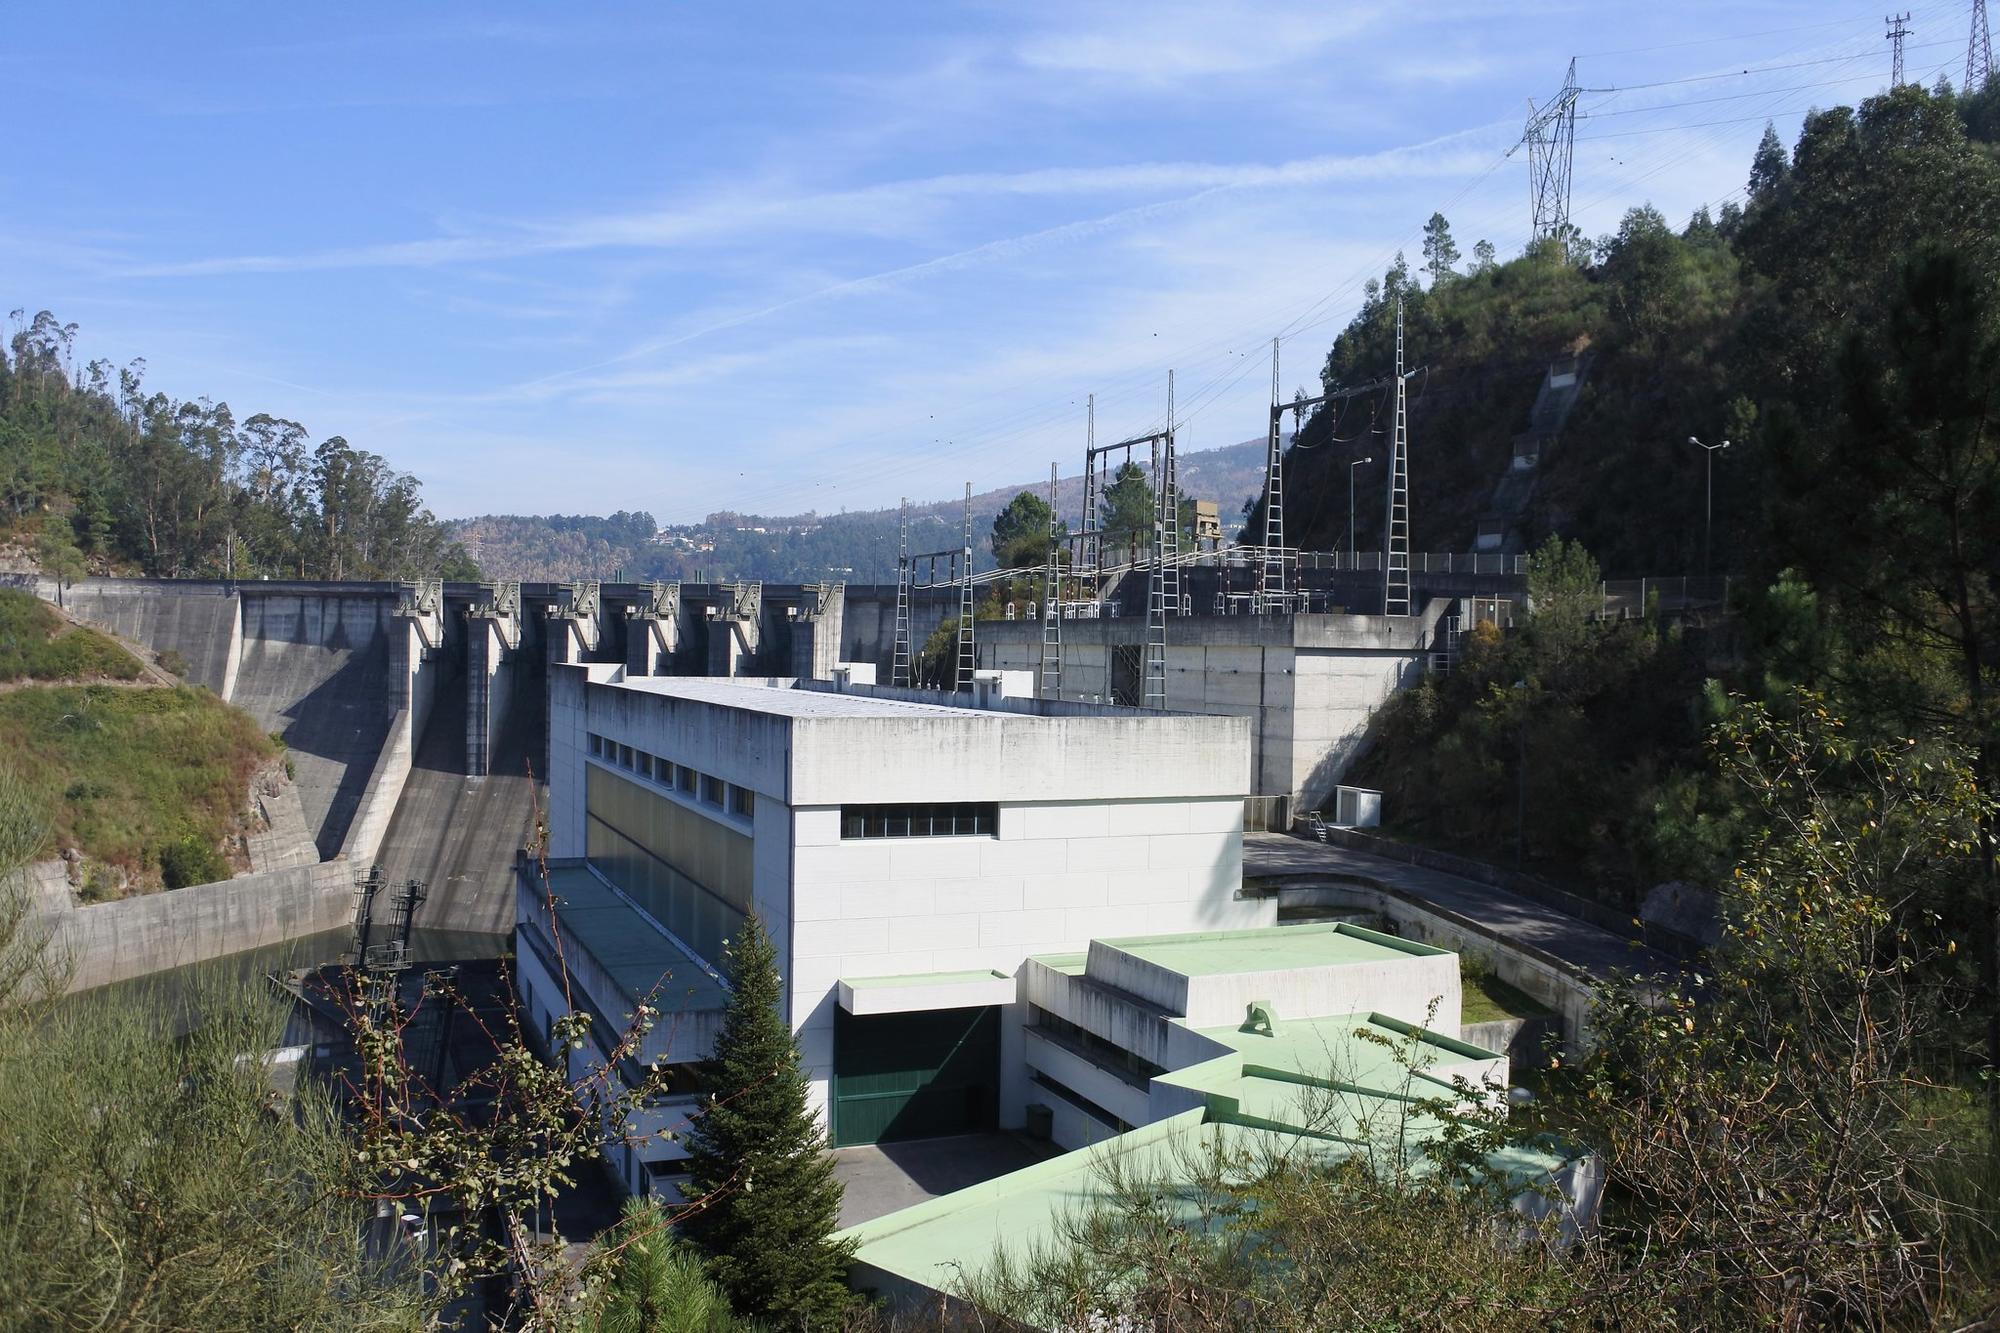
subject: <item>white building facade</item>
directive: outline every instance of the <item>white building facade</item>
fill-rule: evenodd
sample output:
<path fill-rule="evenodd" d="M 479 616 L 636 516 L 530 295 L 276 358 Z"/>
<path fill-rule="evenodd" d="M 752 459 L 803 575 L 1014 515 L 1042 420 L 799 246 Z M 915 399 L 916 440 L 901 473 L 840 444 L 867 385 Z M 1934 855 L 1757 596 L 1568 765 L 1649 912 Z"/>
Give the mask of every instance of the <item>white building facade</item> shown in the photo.
<path fill-rule="evenodd" d="M 607 1022 L 623 1022 L 656 954 L 669 977 L 654 1001 L 669 1017 L 646 1056 L 676 1063 L 702 1058 L 711 1040 L 727 941 L 750 910 L 760 914 L 777 950 L 813 1097 L 837 1145 L 1022 1124 L 1032 1096 L 1024 1053 L 1022 980 L 1031 955 L 1083 950 L 1097 937 L 1271 926 L 1274 903 L 1241 896 L 1241 831 L 1251 764 L 1248 720 L 1000 698 L 997 687 L 973 697 L 807 681 L 631 676 L 615 664 L 551 666 L 549 850 L 560 916 L 565 880 L 579 887 L 571 978 Z M 524 887 L 519 908 L 523 988 L 546 999 L 560 992 L 539 895 Z M 675 1021 L 675 996 L 684 994 L 695 1011 Z M 672 1144 L 646 1152 L 677 1157 Z"/>

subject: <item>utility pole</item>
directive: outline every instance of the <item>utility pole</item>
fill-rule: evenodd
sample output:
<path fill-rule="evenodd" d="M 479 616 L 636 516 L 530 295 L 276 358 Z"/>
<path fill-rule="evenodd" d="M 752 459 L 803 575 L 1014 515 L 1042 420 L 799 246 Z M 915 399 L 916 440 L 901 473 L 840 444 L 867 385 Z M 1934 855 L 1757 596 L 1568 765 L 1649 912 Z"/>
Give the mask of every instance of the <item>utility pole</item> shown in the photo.
<path fill-rule="evenodd" d="M 1399 297 L 1396 310 L 1394 412 L 1384 534 L 1383 591 L 1383 615 L 1404 617 L 1412 613 L 1410 570 L 1410 510 L 1408 488 L 1406 376 L 1404 370 L 1404 337 L 1403 304 Z"/>
<path fill-rule="evenodd" d="M 1892 43 L 1892 90 L 1904 84 L 1904 53 L 1905 39 L 1909 34 L 1908 24 L 1911 14 L 1907 11 L 1899 15 L 1885 16 L 1885 23 L 1890 26 L 1885 38 Z"/>
<path fill-rule="evenodd" d="M 969 481 L 965 485 L 963 536 L 961 552 L 960 612 L 957 639 L 957 658 L 954 685 L 954 692 L 971 691 L 975 660 L 973 584 L 972 580 L 973 550 L 972 532 L 971 485 Z"/>
<path fill-rule="evenodd" d="M 1094 602 L 1098 595 L 1097 574 L 1101 564 L 1101 538 L 1098 513 L 1100 484 L 1098 459 L 1099 455 L 1094 439 L 1094 393 L 1087 398 L 1086 444 L 1086 463 L 1082 514 L 1072 570 L 1073 577 L 1088 580 L 1089 594 Z"/>
<path fill-rule="evenodd" d="M 1529 150 L 1533 235 L 1537 241 L 1568 235 L 1577 99 L 1582 90 L 1576 81 L 1576 60 L 1571 58 L 1564 84 L 1554 98 L 1537 110 L 1531 100 L 1524 135 L 1508 152 L 1508 156 L 1524 144 Z"/>
<path fill-rule="evenodd" d="M 900 500 L 899 545 L 891 683 L 899 688 L 911 685 L 911 563 L 909 549 L 908 501 L 906 497 Z"/>
<path fill-rule="evenodd" d="M 1349 543 L 1349 571 L 1355 568 L 1357 556 L 1355 522 L 1355 484 L 1356 476 L 1355 469 L 1364 464 L 1372 462 L 1372 456 L 1350 461 L 1350 509 L 1348 529 Z"/>
<path fill-rule="evenodd" d="M 1727 438 L 1716 445 L 1710 445 L 1691 435 L 1687 442 L 1703 449 L 1706 463 L 1706 494 L 1702 576 L 1706 581 L 1711 575 L 1710 561 L 1711 555 L 1713 496 L 1713 464 L 1715 453 L 1731 446 Z"/>
<path fill-rule="evenodd" d="M 1960 91 L 1969 94 L 1981 91 L 1991 76 L 1991 47 L 1986 0 L 1973 0 L 1964 88 Z"/>

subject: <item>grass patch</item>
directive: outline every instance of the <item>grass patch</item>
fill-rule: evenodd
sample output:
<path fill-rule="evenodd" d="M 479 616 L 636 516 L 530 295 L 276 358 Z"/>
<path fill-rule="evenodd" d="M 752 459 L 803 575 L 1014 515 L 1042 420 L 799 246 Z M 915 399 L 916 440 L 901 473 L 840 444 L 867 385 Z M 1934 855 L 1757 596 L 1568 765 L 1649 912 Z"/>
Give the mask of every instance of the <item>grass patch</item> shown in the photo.
<path fill-rule="evenodd" d="M 106 679 L 133 680 L 141 674 L 141 664 L 115 641 L 93 630 L 72 626 L 36 597 L 17 590 L 0 588 L 0 680 L 29 680 L 46 681 Z"/>
<path fill-rule="evenodd" d="M 0 693 L 0 755 L 7 756 L 23 781 L 55 811 L 54 832 L 61 845 L 78 847 L 92 859 L 115 864 L 148 877 L 160 869 L 163 853 L 187 863 L 189 843 L 212 848 L 238 827 L 251 774 L 274 754 L 273 747 L 254 719 L 195 687 L 122 689 L 105 686 L 51 686 Z"/>
<path fill-rule="evenodd" d="M 1461 962 L 1461 983 L 1462 989 L 1461 1024 L 1550 1016 L 1552 1011 L 1520 990 L 1495 976 L 1482 958 L 1466 954 Z"/>

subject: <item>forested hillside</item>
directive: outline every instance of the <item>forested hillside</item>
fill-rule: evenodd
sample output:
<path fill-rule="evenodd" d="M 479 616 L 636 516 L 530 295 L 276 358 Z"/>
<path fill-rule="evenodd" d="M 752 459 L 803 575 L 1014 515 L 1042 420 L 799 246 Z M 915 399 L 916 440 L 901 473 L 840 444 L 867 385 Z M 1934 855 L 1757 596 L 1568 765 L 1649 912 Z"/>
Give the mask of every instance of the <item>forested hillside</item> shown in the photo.
<path fill-rule="evenodd" d="M 492 515 L 451 522 L 451 533 L 491 577 L 531 579 L 609 578 L 650 579 L 892 582 L 895 577 L 899 511 L 888 509 L 828 515 L 772 516 L 726 512 L 711 514 L 701 523 L 667 528 L 656 541 L 653 515 L 620 511 L 607 517 Z M 1260 440 L 1183 454 L 1178 471 L 1185 496 L 1216 501 L 1225 524 L 1233 523 L 1263 486 L 1264 446 Z M 958 547 L 963 527 L 963 500 L 931 500 L 911 504 L 911 548 L 918 552 Z M 1047 485 L 1024 482 L 973 495 L 975 560 L 985 569 L 997 563 L 990 539 L 993 519 L 1023 492 L 1045 495 Z M 1059 483 L 1056 506 L 1073 526 L 1082 505 L 1082 478 L 1072 474 Z"/>
<path fill-rule="evenodd" d="M 0 358 L 0 536 L 10 527 L 51 573 L 126 572 L 157 576 L 338 579 L 472 577 L 477 571 L 423 504 L 418 480 L 335 434 L 315 444 L 303 425 L 260 412 L 240 419 L 227 404 L 203 399 L 181 401 L 144 389 L 142 360 L 118 367 L 103 359 L 72 365 L 77 328 L 44 311 L 27 320 L 15 311 L 17 329 Z"/>
<path fill-rule="evenodd" d="M 1569 351 L 1587 357 L 1587 385 L 1555 449 L 1545 456 L 1528 526 L 1538 544 L 1527 624 L 1510 635 L 1474 634 L 1458 671 L 1399 697 L 1378 719 L 1375 747 L 1356 779 L 1387 791 L 1388 818 L 1405 835 L 1526 864 L 1627 907 L 1663 880 L 1718 884 L 1762 827 L 1736 791 L 1714 779 L 1703 739 L 1744 698 L 1783 706 L 1796 686 L 1816 692 L 1859 738 L 1963 752 L 1989 789 L 2000 784 L 2000 235 L 2000 82 L 1976 98 L 1906 86 L 1861 106 L 1811 114 L 1791 152 L 1770 134 L 1749 169 L 1745 204 L 1673 229 L 1650 207 L 1633 208 L 1617 234 L 1572 257 L 1555 245 L 1465 274 L 1392 272 L 1330 350 L 1328 383 L 1365 381 L 1390 365 L 1394 299 L 1404 300 L 1413 362 L 1436 367 L 1412 414 L 1416 546 L 1460 548 L 1526 417 L 1541 366 Z M 1715 572 L 1737 575 L 1733 615 L 1691 624 L 1593 622 L 1599 573 L 1700 573 L 1704 456 L 1688 436 L 1730 445 L 1716 460 Z M 1306 545 L 1336 541 L 1345 518 L 1345 460 L 1380 443 L 1358 438 L 1368 409 L 1350 408 L 1347 422 L 1323 412 L 1302 431 L 1290 477 Z M 1990 939 L 2000 891 L 1986 886 L 1939 902 L 1941 914 Z M 1360 540 L 1372 545 L 1378 514 L 1367 510 Z"/>
<path fill-rule="evenodd" d="M 1983 273 L 2000 243 L 2000 188 L 1994 168 L 2000 109 L 1994 91 L 1967 97 L 1907 87 L 1863 105 L 1811 114 L 1792 153 L 1771 134 L 1748 168 L 1743 200 L 1677 223 L 1647 205 L 1632 208 L 1615 234 L 1495 262 L 1489 249 L 1460 265 L 1446 219 L 1434 218 L 1420 269 L 1400 263 L 1370 287 L 1366 304 L 1329 351 L 1323 377 L 1329 388 L 1366 382 L 1391 370 L 1396 300 L 1406 309 L 1406 365 L 1427 369 L 1410 383 L 1413 547 L 1467 551 L 1552 359 L 1582 354 L 1583 391 L 1541 473 L 1522 525 L 1530 548 L 1552 531 L 1581 540 L 1613 576 L 1699 574 L 1704 513 L 1704 457 L 1687 437 L 1732 444 L 1715 462 L 1715 568 L 1769 570 L 1786 562 L 1769 497 L 1785 491 L 1781 444 L 1793 422 L 1819 426 L 1858 382 L 1840 354 L 1857 321 L 1882 310 L 1899 268 L 1926 240 L 1949 240 Z M 1379 394 L 1315 414 L 1301 432 L 1288 466 L 1288 542 L 1317 550 L 1346 545 L 1348 460 L 1373 455 L 1359 471 L 1358 545 L 1379 547 L 1388 414 Z"/>

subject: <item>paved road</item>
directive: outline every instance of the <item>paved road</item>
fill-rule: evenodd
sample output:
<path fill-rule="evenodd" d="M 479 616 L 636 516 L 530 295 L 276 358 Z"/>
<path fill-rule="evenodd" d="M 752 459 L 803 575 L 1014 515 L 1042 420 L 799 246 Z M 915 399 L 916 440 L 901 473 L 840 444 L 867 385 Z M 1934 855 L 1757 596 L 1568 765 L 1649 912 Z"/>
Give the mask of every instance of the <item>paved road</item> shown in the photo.
<path fill-rule="evenodd" d="M 1441 907 L 1479 923 L 1499 937 L 1527 944 L 1599 974 L 1616 970 L 1648 973 L 1676 968 L 1666 957 L 1603 929 L 1512 892 L 1447 873 L 1289 835 L 1272 833 L 1244 834 L 1244 872 L 1246 879 L 1323 875 L 1370 881 Z"/>
<path fill-rule="evenodd" d="M 1003 1132 L 965 1135 L 834 1149 L 835 1174 L 845 1188 L 839 1220 L 841 1227 L 851 1226 L 1034 1164 L 1050 1155 L 1052 1150 L 1016 1134 Z"/>

